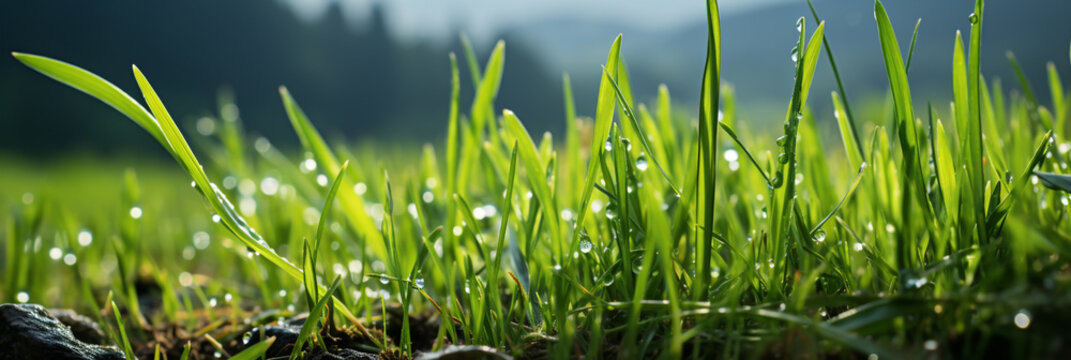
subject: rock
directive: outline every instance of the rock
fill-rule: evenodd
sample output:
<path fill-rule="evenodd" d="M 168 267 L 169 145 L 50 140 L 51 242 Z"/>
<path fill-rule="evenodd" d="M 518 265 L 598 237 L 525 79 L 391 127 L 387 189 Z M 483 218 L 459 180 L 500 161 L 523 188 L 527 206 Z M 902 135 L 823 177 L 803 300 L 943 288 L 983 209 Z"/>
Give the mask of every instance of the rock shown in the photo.
<path fill-rule="evenodd" d="M 420 354 L 416 359 L 419 360 L 513 360 L 512 357 L 494 348 L 486 346 L 469 345 L 465 346 L 447 345 L 444 349 L 434 352 Z"/>
<path fill-rule="evenodd" d="M 1 304 L 0 309 L 0 360 L 31 359 L 80 360 L 111 360 L 126 359 L 116 348 L 87 344 L 75 338 L 69 328 L 48 313 L 42 306 L 34 304 Z"/>
<path fill-rule="evenodd" d="M 48 312 L 59 321 L 70 328 L 75 338 L 88 344 L 101 345 L 107 344 L 108 340 L 105 334 L 100 328 L 97 323 L 85 316 L 79 314 L 72 310 L 66 309 L 49 309 Z"/>
<path fill-rule="evenodd" d="M 351 349 L 343 348 L 334 350 L 328 353 L 322 352 L 314 355 L 309 358 L 311 360 L 376 360 L 380 358 L 377 354 L 358 351 Z"/>
<path fill-rule="evenodd" d="M 269 326 L 263 327 L 264 338 L 276 337 L 275 341 L 264 354 L 270 356 L 289 356 L 294 344 L 297 340 L 300 330 L 300 326 Z M 250 338 L 249 345 L 255 344 L 261 341 L 261 328 L 255 328 L 250 331 Z"/>

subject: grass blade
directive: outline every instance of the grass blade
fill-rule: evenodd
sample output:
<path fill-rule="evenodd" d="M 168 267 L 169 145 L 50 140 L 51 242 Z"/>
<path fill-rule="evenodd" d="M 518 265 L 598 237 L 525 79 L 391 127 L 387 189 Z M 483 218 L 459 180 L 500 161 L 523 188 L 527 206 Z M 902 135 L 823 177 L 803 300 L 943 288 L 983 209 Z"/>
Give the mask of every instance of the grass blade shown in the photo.
<path fill-rule="evenodd" d="M 716 165 L 718 157 L 716 124 L 720 98 L 721 34 L 719 8 L 716 0 L 708 0 L 706 4 L 707 16 L 707 51 L 700 95 L 699 124 L 699 148 L 697 160 L 696 222 L 701 224 L 702 229 L 697 229 L 696 244 L 696 275 L 692 299 L 697 300 L 705 300 L 710 282 L 710 265 L 713 249 L 715 190 Z"/>
<path fill-rule="evenodd" d="M 293 346 L 293 350 L 289 358 L 292 360 L 296 359 L 302 352 L 305 343 L 309 341 L 309 338 L 319 326 L 320 319 L 322 316 L 324 308 L 328 301 L 333 298 L 333 294 L 340 284 L 341 276 L 337 276 L 330 287 L 328 287 L 325 296 L 321 297 L 310 310 L 309 314 L 300 330 L 297 338 Z"/>
<path fill-rule="evenodd" d="M 29 67 L 45 75 L 85 93 L 107 104 L 132 120 L 148 132 L 161 144 L 168 144 L 155 118 L 132 97 L 111 83 L 91 72 L 71 64 L 43 56 L 13 52 L 12 55 L 18 60 Z M 167 150 L 177 157 L 173 150 L 166 146 Z"/>

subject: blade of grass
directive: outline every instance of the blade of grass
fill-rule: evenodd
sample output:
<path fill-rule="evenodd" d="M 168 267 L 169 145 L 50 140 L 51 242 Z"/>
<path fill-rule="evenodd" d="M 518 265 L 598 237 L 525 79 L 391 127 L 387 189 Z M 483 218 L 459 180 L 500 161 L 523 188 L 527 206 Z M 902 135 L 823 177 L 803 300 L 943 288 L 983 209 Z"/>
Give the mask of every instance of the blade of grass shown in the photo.
<path fill-rule="evenodd" d="M 708 0 L 706 4 L 707 18 L 707 52 L 700 94 L 699 125 L 699 150 L 697 159 L 696 204 L 697 225 L 702 223 L 702 229 L 696 228 L 696 264 L 694 289 L 691 293 L 693 300 L 705 300 L 710 282 L 710 265 L 713 248 L 714 217 L 717 152 L 717 129 L 715 124 L 720 100 L 721 41 L 720 17 L 717 0 Z"/>
<path fill-rule="evenodd" d="M 319 323 L 323 313 L 324 308 L 328 301 L 332 296 L 339 285 L 341 280 L 341 276 L 337 276 L 330 287 L 328 287 L 324 297 L 319 299 L 311 309 L 307 318 L 301 328 L 293 346 L 293 349 L 289 357 L 290 360 L 294 360 L 302 353 L 305 343 L 309 341 L 309 337 L 312 336 L 314 330 L 319 327 Z"/>
<path fill-rule="evenodd" d="M 275 341 L 276 337 L 272 336 L 256 344 L 249 347 L 230 358 L 232 360 L 252 360 L 262 358 L 265 354 L 265 353 Z"/>
<path fill-rule="evenodd" d="M 865 158 L 865 152 L 855 124 L 855 119 L 851 110 L 850 104 L 847 98 L 847 93 L 843 85 L 830 44 L 827 39 L 823 36 L 822 44 L 829 60 L 843 105 L 843 111 L 837 110 L 846 115 L 844 123 L 847 123 L 847 127 L 850 131 L 851 138 L 855 145 L 857 153 Z M 822 22 L 813 5 L 812 0 L 807 0 L 811 12 L 814 18 L 816 25 Z M 847 138 L 844 129 L 844 125 L 841 125 L 842 129 L 842 137 Z M 856 168 L 862 161 L 851 164 Z M 837 93 L 833 93 L 836 99 Z"/>
<path fill-rule="evenodd" d="M 572 242 L 578 242 L 589 210 L 589 204 L 598 176 L 599 155 L 604 148 L 603 144 L 608 138 L 616 104 L 616 96 L 613 92 L 611 83 L 604 78 L 600 82 L 596 106 L 596 113 L 589 162 L 580 200 L 576 207 L 577 216 L 576 225 L 572 232 Z M 619 62 L 621 35 L 618 35 L 611 46 L 606 62 L 606 66 L 612 74 L 616 74 Z"/>

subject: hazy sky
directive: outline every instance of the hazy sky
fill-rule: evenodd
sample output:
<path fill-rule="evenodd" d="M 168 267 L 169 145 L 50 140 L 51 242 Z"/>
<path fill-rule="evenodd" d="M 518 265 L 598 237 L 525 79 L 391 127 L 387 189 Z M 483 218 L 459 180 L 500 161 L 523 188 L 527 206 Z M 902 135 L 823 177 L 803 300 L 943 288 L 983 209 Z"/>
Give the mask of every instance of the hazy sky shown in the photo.
<path fill-rule="evenodd" d="M 394 32 L 406 38 L 440 38 L 454 35 L 453 30 L 465 30 L 476 41 L 487 41 L 497 31 L 511 24 L 535 22 L 551 18 L 569 17 L 604 21 L 625 22 L 639 27 L 662 28 L 671 28 L 701 20 L 705 15 L 704 10 L 705 2 L 699 0 L 452 0 L 286 0 L 292 4 L 299 15 L 305 18 L 314 19 L 332 2 L 339 2 L 348 18 L 359 21 L 366 17 L 373 3 L 382 3 L 386 9 L 389 24 Z M 723 13 L 728 14 L 787 0 L 721 0 L 719 5 Z"/>

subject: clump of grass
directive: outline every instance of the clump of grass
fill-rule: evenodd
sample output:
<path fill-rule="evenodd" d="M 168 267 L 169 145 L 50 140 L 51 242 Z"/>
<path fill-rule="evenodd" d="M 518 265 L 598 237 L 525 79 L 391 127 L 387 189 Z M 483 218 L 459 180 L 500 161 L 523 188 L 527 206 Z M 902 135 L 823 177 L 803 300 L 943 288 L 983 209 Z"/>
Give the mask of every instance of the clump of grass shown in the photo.
<path fill-rule="evenodd" d="M 563 78 L 566 131 L 562 145 L 550 133 L 534 138 L 515 112 L 494 105 L 505 62 L 505 43 L 497 43 L 482 68 L 468 40 L 462 38 L 475 96 L 467 114 L 461 114 L 457 57 L 450 53 L 452 88 L 443 149 L 427 146 L 396 161 L 383 161 L 376 149 L 328 145 L 285 86 L 279 89 L 284 108 L 305 152 L 296 162 L 260 138 L 246 138 L 229 100 L 222 99 L 219 134 L 201 139 L 208 156 L 200 161 L 140 69 L 132 68 L 148 110 L 116 86 L 81 68 L 42 56 L 14 54 L 24 64 L 107 103 L 145 129 L 181 164 L 217 225 L 196 214 L 141 207 L 120 225 L 118 241 L 78 244 L 84 270 L 110 263 L 97 257 L 110 245 L 119 271 L 117 293 L 136 323 L 177 322 L 205 337 L 227 320 L 213 318 L 220 293 L 236 314 L 248 303 L 269 308 L 292 307 L 300 293 L 310 313 L 290 358 L 325 349 L 316 329 L 341 318 L 368 342 L 362 348 L 410 355 L 455 344 L 478 344 L 529 357 L 683 357 L 872 354 L 881 358 L 936 356 L 971 357 L 987 354 L 986 342 L 1006 343 L 1015 355 L 1046 356 L 1049 341 L 1060 341 L 1071 279 L 1065 274 L 1069 255 L 1067 158 L 1066 100 L 1056 68 L 1049 66 L 1052 109 L 1042 106 L 1021 76 L 1024 96 L 1007 96 L 998 80 L 988 83 L 979 64 L 984 3 L 977 0 L 971 16 L 968 52 L 958 32 L 953 43 L 953 104 L 915 111 L 908 76 L 918 25 L 905 60 L 882 2 L 874 10 L 893 108 L 854 114 L 815 7 L 810 8 L 817 27 L 809 34 L 805 17 L 795 24 L 799 34 L 793 53 L 795 75 L 784 87 L 790 96 L 781 133 L 757 133 L 735 115 L 733 92 L 721 79 L 721 30 L 717 1 L 707 1 L 708 43 L 697 120 L 679 118 L 667 88 L 661 86 L 654 112 L 634 101 L 618 35 L 610 47 L 592 121 L 576 117 L 568 75 Z M 78 237 L 82 219 L 66 219 L 30 200 L 8 226 L 4 296 L 17 300 L 27 289 L 36 298 L 47 291 L 31 276 L 50 263 L 38 249 L 42 231 L 58 230 L 57 245 Z M 839 87 L 831 96 L 840 147 L 819 136 L 825 118 L 808 110 L 810 86 L 824 49 Z M 163 312 L 143 320 L 132 280 L 145 272 L 163 289 Z M 440 320 L 425 348 L 410 318 L 427 311 Z M 194 330 L 195 297 L 215 324 Z M 137 181 L 131 174 L 123 210 L 138 206 Z M 193 274 L 204 260 L 233 263 L 208 269 L 215 282 Z M 112 302 L 125 351 L 132 353 L 118 306 Z M 270 339 L 247 349 L 256 357 L 272 344 Z M 91 279 L 77 278 L 92 304 Z M 859 119 L 890 118 L 891 123 L 879 126 Z M 157 241 L 146 242 L 145 229 L 155 229 Z M 256 285 L 240 285 L 227 279 L 253 279 Z M 98 238 L 116 229 L 98 226 Z M 387 308 L 400 309 L 396 323 Z M 181 252 L 187 262 L 168 260 Z M 301 256 L 300 267 L 287 259 Z"/>

